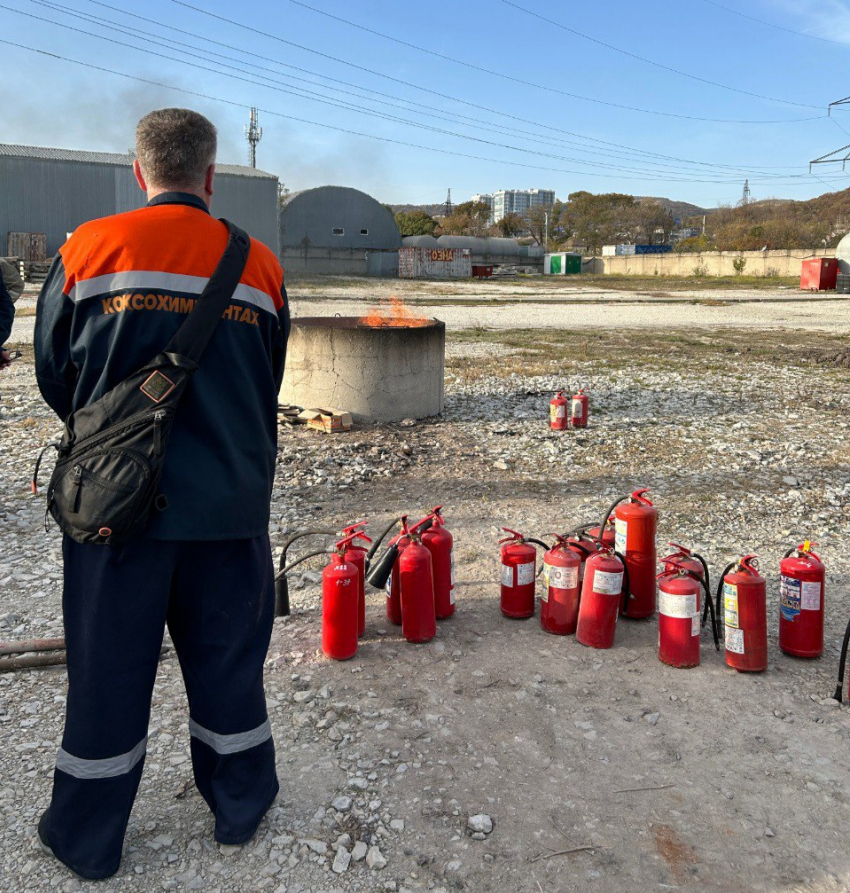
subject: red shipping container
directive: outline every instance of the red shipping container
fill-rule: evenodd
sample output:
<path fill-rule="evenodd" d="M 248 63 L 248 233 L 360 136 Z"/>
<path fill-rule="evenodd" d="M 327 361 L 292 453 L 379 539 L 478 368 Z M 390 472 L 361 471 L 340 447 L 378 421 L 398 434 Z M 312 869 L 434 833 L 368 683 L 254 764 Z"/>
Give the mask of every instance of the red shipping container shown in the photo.
<path fill-rule="evenodd" d="M 834 258 L 822 258 L 803 261 L 802 265 L 801 290 L 823 291 L 836 289 L 839 267 L 838 260 Z"/>
<path fill-rule="evenodd" d="M 493 265 L 472 265 L 472 275 L 476 278 L 490 278 L 493 274 Z"/>

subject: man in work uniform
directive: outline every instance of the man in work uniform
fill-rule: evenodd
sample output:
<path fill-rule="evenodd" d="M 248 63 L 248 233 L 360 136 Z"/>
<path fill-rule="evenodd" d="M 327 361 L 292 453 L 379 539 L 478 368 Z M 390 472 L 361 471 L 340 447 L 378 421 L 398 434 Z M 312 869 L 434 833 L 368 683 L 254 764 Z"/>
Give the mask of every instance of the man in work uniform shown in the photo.
<path fill-rule="evenodd" d="M 0 370 L 5 368 L 12 363 L 10 352 L 2 347 L 10 336 L 15 315 L 15 303 L 23 292 L 24 284 L 15 267 L 4 258 L 0 258 Z"/>
<path fill-rule="evenodd" d="M 262 676 L 273 620 L 273 565 L 267 533 L 276 454 L 277 394 L 283 371 L 290 322 L 282 270 L 272 251 L 253 239 L 245 271 L 177 411 L 161 484 L 170 506 L 157 514 L 144 537 L 122 546 L 63 542 L 65 573 L 63 600 L 69 683 L 65 731 L 56 763 L 52 800 L 37 829 L 42 846 L 83 878 L 111 877 L 119 867 L 125 831 L 144 765 L 152 691 L 166 622 L 179 659 L 188 696 L 192 760 L 196 784 L 214 815 L 216 841 L 236 846 L 250 840 L 279 789 Z M 152 111 L 137 124 L 136 178 L 149 199 L 146 208 L 82 224 L 60 250 L 39 298 L 35 332 L 36 373 L 41 393 L 60 418 L 97 399 L 151 359 L 172 338 L 220 260 L 228 240 L 227 227 L 208 213 L 213 190 L 216 130 L 205 117 L 183 108 Z"/>

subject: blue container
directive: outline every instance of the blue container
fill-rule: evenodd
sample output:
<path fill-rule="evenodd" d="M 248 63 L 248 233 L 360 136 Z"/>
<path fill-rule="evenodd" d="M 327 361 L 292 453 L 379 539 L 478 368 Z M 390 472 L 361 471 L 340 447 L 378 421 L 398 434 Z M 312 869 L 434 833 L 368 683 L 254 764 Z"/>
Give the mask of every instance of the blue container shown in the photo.
<path fill-rule="evenodd" d="M 672 246 L 668 245 L 635 245 L 635 255 L 661 254 L 665 254 L 672 251 Z"/>

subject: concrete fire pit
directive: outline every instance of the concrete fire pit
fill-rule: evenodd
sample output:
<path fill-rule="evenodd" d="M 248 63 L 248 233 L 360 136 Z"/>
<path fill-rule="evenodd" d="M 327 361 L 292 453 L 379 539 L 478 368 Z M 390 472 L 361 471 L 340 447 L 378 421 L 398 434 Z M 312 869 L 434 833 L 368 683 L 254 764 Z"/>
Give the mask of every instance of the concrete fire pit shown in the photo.
<path fill-rule="evenodd" d="M 286 371 L 280 395 L 282 402 L 310 408 L 336 408 L 349 411 L 356 421 L 397 421 L 407 418 L 422 418 L 440 414 L 443 408 L 445 345 L 445 324 L 437 320 L 386 321 L 376 324 L 359 317 L 306 317 L 293 319 L 287 354 Z"/>

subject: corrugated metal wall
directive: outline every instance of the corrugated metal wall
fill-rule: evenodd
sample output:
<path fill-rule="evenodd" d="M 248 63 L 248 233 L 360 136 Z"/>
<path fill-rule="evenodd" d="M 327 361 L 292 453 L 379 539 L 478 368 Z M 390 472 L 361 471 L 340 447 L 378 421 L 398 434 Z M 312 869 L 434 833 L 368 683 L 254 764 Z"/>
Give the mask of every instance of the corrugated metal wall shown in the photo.
<path fill-rule="evenodd" d="M 48 255 L 52 256 L 65 241 L 67 233 L 89 220 L 141 207 L 145 201 L 129 166 L 46 159 L 0 156 L 0 242 L 4 252 L 8 232 L 42 232 L 46 234 Z M 278 253 L 277 180 L 273 178 L 218 174 L 212 210 L 216 216 L 227 217 Z"/>

